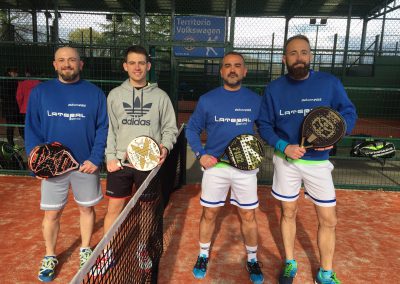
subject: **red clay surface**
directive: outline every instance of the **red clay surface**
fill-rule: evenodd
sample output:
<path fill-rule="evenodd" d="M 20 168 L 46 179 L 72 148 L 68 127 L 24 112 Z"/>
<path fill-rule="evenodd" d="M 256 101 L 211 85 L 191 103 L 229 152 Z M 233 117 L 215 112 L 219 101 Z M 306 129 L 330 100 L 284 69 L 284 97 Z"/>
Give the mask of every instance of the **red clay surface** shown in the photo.
<path fill-rule="evenodd" d="M 366 191 L 351 191 L 337 190 L 338 210 L 337 245 L 334 266 L 342 283 L 400 283 L 400 275 L 398 271 L 400 248 L 400 192 Z M 244 264 L 246 256 L 239 227 L 239 219 L 234 206 L 228 204 L 219 216 L 214 236 L 208 273 L 203 281 L 194 281 L 191 271 L 198 252 L 198 227 L 201 210 L 199 203 L 200 185 L 188 185 L 172 194 L 170 202 L 165 212 L 164 233 L 164 254 L 160 268 L 159 283 L 250 283 Z M 0 283 L 40 283 L 36 280 L 39 264 L 44 252 L 44 244 L 41 232 L 42 213 L 39 208 L 40 189 L 39 180 L 27 177 L 0 176 L 0 239 L 1 243 L 0 276 Z M 260 206 L 257 210 L 257 217 L 259 225 L 259 259 L 263 264 L 263 270 L 267 283 L 275 283 L 281 267 L 283 252 L 279 230 L 279 203 L 271 197 L 269 187 L 259 187 Z M 318 266 L 318 251 L 316 245 L 316 217 L 312 204 L 301 197 L 299 204 L 300 208 L 297 225 L 296 255 L 299 265 L 299 272 L 294 283 L 313 283 L 313 277 Z M 71 196 L 64 212 L 57 250 L 60 263 L 54 283 L 69 283 L 78 268 L 78 253 L 80 242 L 78 221 L 78 210 Z M 103 200 L 97 208 L 97 216 L 95 232 L 92 242 L 94 246 L 99 240 L 105 212 L 106 201 Z"/>

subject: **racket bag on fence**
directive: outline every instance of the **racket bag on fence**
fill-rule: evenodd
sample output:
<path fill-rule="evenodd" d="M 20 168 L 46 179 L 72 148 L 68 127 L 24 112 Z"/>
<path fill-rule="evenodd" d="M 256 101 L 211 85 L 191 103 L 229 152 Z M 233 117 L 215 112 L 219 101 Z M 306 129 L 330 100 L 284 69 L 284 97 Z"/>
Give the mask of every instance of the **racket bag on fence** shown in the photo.
<path fill-rule="evenodd" d="M 385 159 L 394 157 L 396 151 L 395 147 L 393 143 L 382 140 L 371 140 L 369 141 L 365 141 L 358 144 L 354 146 L 351 150 L 350 155 L 354 157 L 361 157 L 378 158 Z"/>

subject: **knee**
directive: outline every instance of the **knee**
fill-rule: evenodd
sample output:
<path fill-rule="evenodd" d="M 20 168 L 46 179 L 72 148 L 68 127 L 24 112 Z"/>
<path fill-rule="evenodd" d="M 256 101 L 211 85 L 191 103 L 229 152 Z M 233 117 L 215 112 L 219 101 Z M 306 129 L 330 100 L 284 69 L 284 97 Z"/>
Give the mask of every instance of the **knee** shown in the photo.
<path fill-rule="evenodd" d="M 249 209 L 251 210 L 239 210 L 242 222 L 249 223 L 249 224 L 256 223 L 255 210 L 253 209 Z"/>
<path fill-rule="evenodd" d="M 94 213 L 94 208 L 93 206 L 89 207 L 85 207 L 81 206 L 78 208 L 80 209 L 80 213 L 83 215 L 90 215 Z"/>
<path fill-rule="evenodd" d="M 282 218 L 289 220 L 295 219 L 297 215 L 297 207 L 284 207 L 286 208 L 282 208 L 281 213 L 282 211 Z"/>
<path fill-rule="evenodd" d="M 337 217 L 334 215 L 330 216 L 325 216 L 324 218 L 320 218 L 319 223 L 320 226 L 328 228 L 335 229 L 335 228 L 337 224 Z"/>
<path fill-rule="evenodd" d="M 43 222 L 51 223 L 55 223 L 60 221 L 62 211 L 45 211 Z"/>
<path fill-rule="evenodd" d="M 108 205 L 107 211 L 107 215 L 112 216 L 118 216 L 122 211 L 124 207 L 124 203 L 114 203 L 110 202 Z"/>
<path fill-rule="evenodd" d="M 212 208 L 208 208 L 204 207 L 202 217 L 203 220 L 207 222 L 211 222 L 215 221 L 217 215 L 217 211 Z"/>

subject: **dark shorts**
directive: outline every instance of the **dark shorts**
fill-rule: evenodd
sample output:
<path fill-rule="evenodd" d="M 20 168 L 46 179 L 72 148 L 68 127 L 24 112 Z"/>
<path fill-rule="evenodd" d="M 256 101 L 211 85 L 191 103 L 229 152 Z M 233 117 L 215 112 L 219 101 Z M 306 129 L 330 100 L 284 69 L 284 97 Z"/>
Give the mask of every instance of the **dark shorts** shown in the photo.
<path fill-rule="evenodd" d="M 152 171 L 139 171 L 135 169 L 127 167 L 125 167 L 118 171 L 110 173 L 110 172 L 107 173 L 106 192 L 106 197 L 117 198 L 127 198 L 133 196 L 136 191 L 141 185 L 150 173 Z M 141 197 L 141 200 L 146 199 L 153 199 L 155 198 L 154 194 L 147 194 L 148 190 L 145 190 Z"/>

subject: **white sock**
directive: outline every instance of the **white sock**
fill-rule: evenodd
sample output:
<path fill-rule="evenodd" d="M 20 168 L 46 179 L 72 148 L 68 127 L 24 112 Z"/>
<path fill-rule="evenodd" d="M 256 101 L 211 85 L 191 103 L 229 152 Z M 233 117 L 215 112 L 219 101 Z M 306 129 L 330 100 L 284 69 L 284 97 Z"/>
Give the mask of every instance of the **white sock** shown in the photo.
<path fill-rule="evenodd" d="M 200 248 L 200 255 L 203 255 L 208 258 L 209 257 L 209 253 L 211 242 L 207 243 L 203 243 L 199 242 Z"/>
<path fill-rule="evenodd" d="M 258 246 L 247 246 L 246 244 L 246 249 L 248 258 L 248 262 L 251 262 L 252 260 L 257 261 L 257 250 Z"/>

